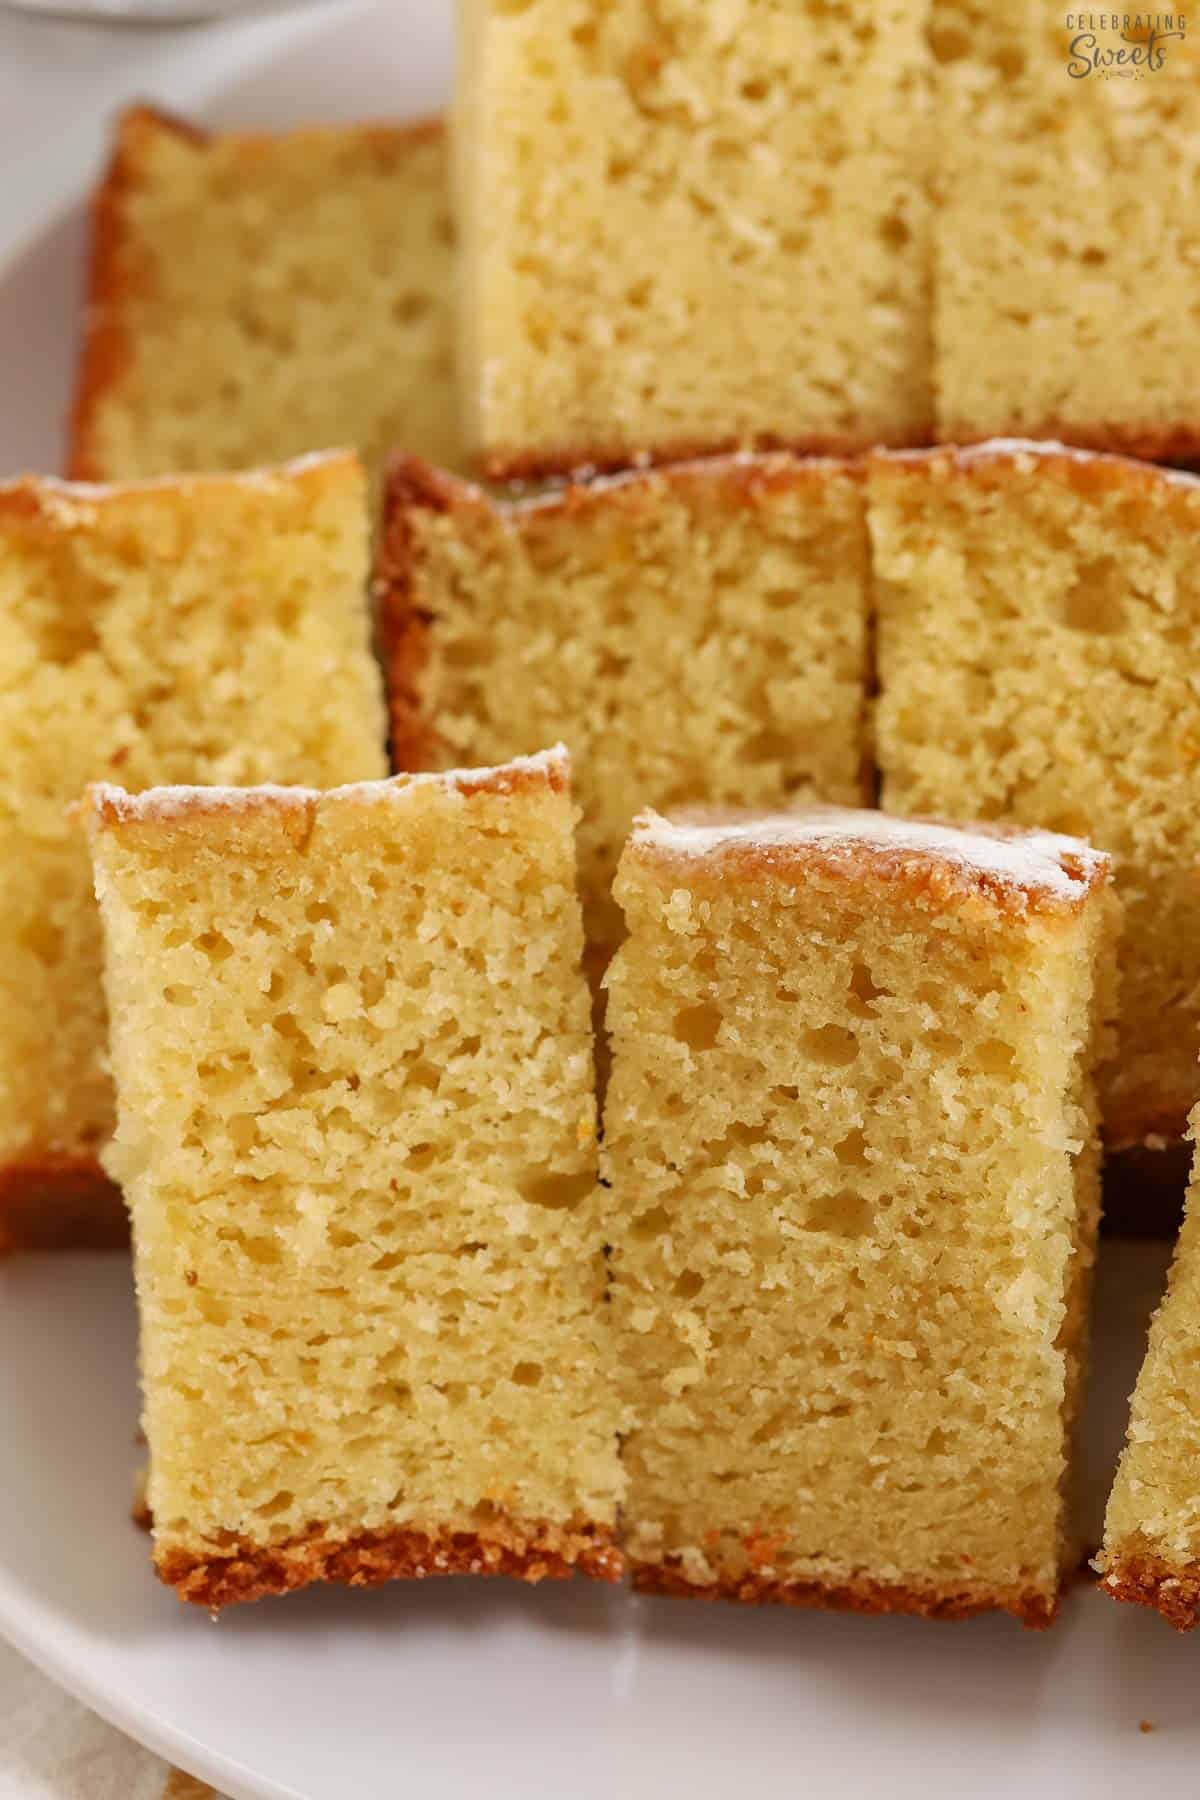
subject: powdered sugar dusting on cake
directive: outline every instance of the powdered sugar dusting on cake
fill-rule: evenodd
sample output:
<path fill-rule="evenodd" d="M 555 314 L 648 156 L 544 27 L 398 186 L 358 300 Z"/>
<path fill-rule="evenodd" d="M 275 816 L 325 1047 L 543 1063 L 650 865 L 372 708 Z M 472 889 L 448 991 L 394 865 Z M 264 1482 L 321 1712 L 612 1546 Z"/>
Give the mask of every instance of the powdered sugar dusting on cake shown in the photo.
<path fill-rule="evenodd" d="M 1172 485 L 1178 485 L 1193 490 L 1200 488 L 1200 476 L 1185 470 L 1152 465 L 1142 460 L 1112 452 L 1065 444 L 1058 440 L 997 437 L 965 445 L 940 445 L 932 448 L 882 451 L 877 453 L 881 460 L 905 463 L 920 463 L 947 458 L 964 467 L 979 462 L 1027 457 L 1041 460 L 1068 460 L 1083 464 L 1119 464 Z"/>
<path fill-rule="evenodd" d="M 565 746 L 561 743 L 501 765 L 434 772 L 402 773 L 386 779 L 347 784 L 327 790 L 264 783 L 248 787 L 175 785 L 150 788 L 134 793 L 111 783 L 95 783 L 88 789 L 94 811 L 122 820 L 148 820 L 167 821 L 187 815 L 225 811 L 244 811 L 266 805 L 307 810 L 329 800 L 349 800 L 363 804 L 392 804 L 414 789 L 436 787 L 477 790 L 502 787 L 516 778 L 539 776 L 570 778 L 570 758 Z"/>
<path fill-rule="evenodd" d="M 1108 867 L 1110 859 L 1081 840 L 1045 831 L 960 827 L 923 819 L 906 819 L 879 812 L 831 807 L 818 807 L 790 812 L 739 813 L 697 808 L 666 817 L 648 811 L 635 823 L 634 842 L 682 856 L 709 858 L 740 847 L 802 850 L 809 846 L 860 853 L 863 849 L 912 854 L 950 863 L 1018 889 L 1036 890 L 1072 903 L 1082 899 L 1091 883 Z"/>

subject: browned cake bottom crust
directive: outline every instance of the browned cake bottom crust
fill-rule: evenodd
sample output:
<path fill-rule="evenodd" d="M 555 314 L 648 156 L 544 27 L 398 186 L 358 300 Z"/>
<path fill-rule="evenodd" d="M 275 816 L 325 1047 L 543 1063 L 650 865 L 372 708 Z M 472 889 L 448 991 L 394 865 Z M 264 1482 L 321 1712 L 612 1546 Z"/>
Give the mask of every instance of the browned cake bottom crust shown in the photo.
<path fill-rule="evenodd" d="M 1179 1631 L 1192 1630 L 1200 1621 L 1200 1564 L 1177 1568 L 1157 1556 L 1134 1554 L 1127 1557 L 1116 1556 L 1100 1582 L 1101 1589 L 1115 1600 L 1153 1608 Z"/>
<path fill-rule="evenodd" d="M 323 1537 L 320 1532 L 267 1547 L 239 1543 L 226 1552 L 203 1557 L 179 1550 L 163 1552 L 155 1558 L 158 1577 L 175 1588 L 181 1600 L 212 1610 L 302 1588 L 313 1583 L 334 1583 L 355 1587 L 449 1575 L 508 1576 L 534 1584 L 546 1579 L 566 1579 L 578 1574 L 609 1583 L 621 1580 L 625 1563 L 607 1528 L 585 1524 L 566 1526 L 513 1520 L 485 1532 L 400 1530 L 369 1532 L 350 1539 Z"/>
<path fill-rule="evenodd" d="M 95 1160 L 48 1153 L 35 1153 L 0 1167 L 0 1258 L 21 1251 L 86 1249 L 106 1250 L 127 1248 L 129 1241 L 129 1217 L 120 1189 L 109 1180 Z"/>
<path fill-rule="evenodd" d="M 635 1591 L 648 1594 L 759 1605 L 776 1604 L 797 1608 L 848 1611 L 863 1614 L 909 1614 L 942 1621 L 963 1620 L 986 1612 L 1007 1611 L 1029 1628 L 1042 1629 L 1053 1623 L 1059 1609 L 1059 1597 L 1035 1592 L 924 1590 L 862 1579 L 844 1584 L 782 1580 L 752 1572 L 701 1586 L 688 1581 L 674 1564 L 634 1564 L 632 1578 Z"/>

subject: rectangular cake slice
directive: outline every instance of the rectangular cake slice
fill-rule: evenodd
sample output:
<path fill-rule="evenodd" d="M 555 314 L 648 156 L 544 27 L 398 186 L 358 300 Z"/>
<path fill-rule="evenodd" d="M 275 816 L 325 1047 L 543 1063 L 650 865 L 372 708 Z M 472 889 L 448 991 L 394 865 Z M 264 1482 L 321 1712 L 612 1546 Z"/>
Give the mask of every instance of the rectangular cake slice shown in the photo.
<path fill-rule="evenodd" d="M 1200 1173 L 1194 1165 L 1183 1227 L 1179 1238 L 1165 1298 L 1152 1323 L 1146 1355 L 1132 1399 L 1127 1441 L 1108 1504 L 1103 1547 L 1096 1564 L 1104 1587 L 1114 1598 L 1153 1607 L 1179 1629 L 1193 1629 L 1200 1620 Z M 1199 1107 L 1191 1116 L 1192 1135 L 1200 1128 Z"/>
<path fill-rule="evenodd" d="M 105 933 L 119 1122 L 108 1163 L 130 1199 L 134 1230 L 155 1565 L 183 1598 L 212 1608 L 325 1580 L 357 1584 L 453 1572 L 616 1577 L 617 1407 L 609 1366 L 591 1043 L 566 756 L 552 752 L 493 770 L 312 790 L 93 789 L 90 830 Z"/>
<path fill-rule="evenodd" d="M 961 442 L 1011 432 L 1155 458 L 1193 459 L 1200 450 L 1200 339 L 1194 320 L 1194 269 L 1200 257 L 1200 225 L 1192 198 L 1200 171 L 1200 93 L 1196 47 L 1182 12 L 1071 10 L 1039 0 L 932 0 L 939 146 L 934 217 L 935 373 L 939 440 Z"/>
<path fill-rule="evenodd" d="M 876 458 L 869 479 L 880 678 L 876 736 L 885 810 L 1008 819 L 1086 836 L 1114 854 L 1129 925 L 1123 941 L 1119 1052 L 1103 1085 L 1104 1126 L 1109 1148 L 1161 1143 L 1181 1133 L 1197 1092 L 1196 1060 L 1200 1031 L 1200 695 L 1194 671 L 1200 666 L 1200 482 L 1118 458 L 1001 441 L 972 451 Z"/>
<path fill-rule="evenodd" d="M 0 696 L 0 1250 L 125 1241 L 125 1212 L 96 1160 L 113 1119 L 100 969 L 100 932 L 85 844 L 68 813 L 91 779 L 118 778 L 131 789 L 159 781 L 238 782 L 372 778 L 386 773 L 381 683 L 370 649 L 365 587 L 369 536 L 363 472 L 355 457 L 340 454 L 254 474 L 98 488 L 29 479 L 0 487 L 0 652 L 7 673 Z"/>
<path fill-rule="evenodd" d="M 408 459 L 392 465 L 382 558 L 383 618 L 395 766 L 411 769 L 494 761 L 561 737 L 571 746 L 581 810 L 581 880 L 589 941 L 609 947 L 620 937 L 620 916 L 609 895 L 620 850 L 637 809 L 701 800 L 777 804 L 795 794 L 844 803 L 860 801 L 867 781 L 867 542 L 862 481 L 848 464 L 776 456 L 720 458 L 618 477 L 506 505 Z"/>
<path fill-rule="evenodd" d="M 928 441 L 931 430 L 930 64 L 925 32 L 930 0 L 764 0 L 752 7 L 663 0 L 460 0 L 462 44 L 454 142 L 454 187 L 463 240 L 459 354 L 467 441 L 491 475 L 536 474 L 757 443 L 826 451 Z"/>
<path fill-rule="evenodd" d="M 180 471 L 245 468 L 332 446 L 356 446 L 374 475 L 391 449 L 401 447 L 452 464 L 459 454 L 453 362 L 453 244 L 445 138 L 440 122 L 299 129 L 278 134 L 208 133 L 140 106 L 121 117 L 109 169 L 95 197 L 89 291 L 70 455 L 70 473 L 86 480 L 123 480 Z"/>
<path fill-rule="evenodd" d="M 996 1607 L 1037 1626 L 1053 1619 L 1064 1571 L 1077 1553 L 1064 1499 L 1099 1197 L 1093 1065 L 1104 1040 L 1115 910 L 1106 858 L 1065 837 L 894 820 L 876 813 L 819 809 L 779 814 L 703 811 L 642 818 L 622 858 L 617 888 L 630 930 L 607 975 L 613 1064 L 605 1115 L 605 1165 L 611 1185 L 612 1306 L 627 1425 L 625 1540 L 637 1587 L 653 1592 L 954 1617 Z"/>

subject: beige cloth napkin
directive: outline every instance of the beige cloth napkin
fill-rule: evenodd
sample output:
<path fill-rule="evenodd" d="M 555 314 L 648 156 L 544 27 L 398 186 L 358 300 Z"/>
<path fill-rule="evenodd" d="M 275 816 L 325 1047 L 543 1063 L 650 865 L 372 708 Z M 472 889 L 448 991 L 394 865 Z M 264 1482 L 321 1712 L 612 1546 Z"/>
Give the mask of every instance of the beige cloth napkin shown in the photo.
<path fill-rule="evenodd" d="M 81 1706 L 7 1645 L 0 1641 L 0 1800 L 219 1800 L 208 1787 L 180 1773 Z"/>

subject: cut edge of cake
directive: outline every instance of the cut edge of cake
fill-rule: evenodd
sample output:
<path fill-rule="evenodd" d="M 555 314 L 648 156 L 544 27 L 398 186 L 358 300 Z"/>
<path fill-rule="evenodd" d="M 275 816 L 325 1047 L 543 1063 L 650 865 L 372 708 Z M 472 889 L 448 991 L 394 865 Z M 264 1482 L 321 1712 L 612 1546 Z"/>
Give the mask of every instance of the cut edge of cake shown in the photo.
<path fill-rule="evenodd" d="M 935 907 L 985 905 L 1019 918 L 1037 918 L 1041 927 L 1069 926 L 1095 898 L 1106 894 L 1109 963 L 1121 910 L 1112 888 L 1113 858 L 1077 837 L 987 821 L 961 823 L 926 817 L 900 819 L 863 809 L 810 805 L 772 814 L 747 808 L 697 807 L 673 809 L 669 817 L 649 808 L 637 817 L 624 855 L 663 874 L 703 871 L 702 882 L 715 890 L 727 879 L 762 876 L 786 882 L 790 872 L 818 864 L 823 878 L 855 883 L 867 868 Z M 771 1571 L 774 1543 L 769 1534 L 748 1533 L 743 1542 L 749 1571 L 697 1587 L 674 1557 L 653 1565 L 629 1558 L 633 1589 L 646 1594 L 881 1615 L 899 1614 L 955 1622 L 1004 1610 L 1029 1629 L 1046 1629 L 1056 1621 L 1079 1547 L 1071 1507 L 1082 1382 L 1086 1372 L 1088 1299 L 1100 1210 L 1098 1180 L 1089 1205 L 1086 1186 L 1075 1218 L 1073 1263 L 1067 1274 L 1062 1340 L 1067 1380 L 1061 1410 L 1065 1461 L 1058 1481 L 1060 1559 L 1056 1591 L 1005 1589 L 987 1593 L 860 1577 L 847 1582 L 781 1578 Z M 1093 1000 L 1093 1048 L 1106 1037 L 1102 979 Z"/>
<path fill-rule="evenodd" d="M 1154 1396 L 1143 1391 L 1143 1382 L 1156 1384 L 1166 1372 L 1162 1366 L 1180 1329 L 1173 1316 L 1177 1306 L 1187 1304 L 1181 1291 L 1186 1284 L 1194 1304 L 1196 1256 L 1200 1245 L 1200 1162 L 1194 1148 L 1184 1218 L 1176 1243 L 1164 1293 L 1150 1321 L 1145 1353 L 1130 1404 L 1127 1432 L 1110 1492 L 1102 1546 L 1092 1562 L 1102 1590 L 1113 1600 L 1152 1609 L 1178 1631 L 1190 1631 L 1200 1625 L 1200 1560 L 1193 1528 L 1191 1553 L 1169 1554 L 1161 1533 L 1148 1530 L 1144 1513 L 1119 1527 L 1113 1515 L 1114 1503 L 1128 1507 L 1134 1494 L 1155 1489 L 1138 1467 L 1141 1445 L 1154 1434 Z M 1194 1143 L 1200 1120 L 1200 1103 L 1191 1113 L 1189 1135 Z M 1161 1507 L 1171 1504 L 1164 1496 Z"/>
<path fill-rule="evenodd" d="M 129 1245 L 129 1219 L 122 1192 L 103 1169 L 97 1156 L 68 1153 L 31 1141 L 14 1158 L 0 1163 L 0 1259 L 19 1252 L 55 1250 L 123 1250 Z M 363 478 L 360 458 L 353 449 L 319 450 L 271 467 L 226 473 L 167 475 L 122 482 L 94 482 L 27 473 L 0 482 L 0 515 L 16 520 L 18 528 L 35 534 L 85 528 L 98 509 L 119 510 L 142 497 L 161 496 L 166 503 L 178 503 L 196 491 L 257 491 L 297 481 L 359 483 Z"/>
<path fill-rule="evenodd" d="M 299 1538 L 272 1544 L 235 1542 L 217 1556 L 176 1548 L 154 1553 L 156 1574 L 185 1602 L 212 1610 L 328 1582 L 357 1587 L 459 1574 L 516 1578 L 531 1584 L 580 1575 L 608 1583 L 620 1582 L 626 1570 L 617 1527 L 576 1515 L 564 1522 L 511 1516 L 499 1511 L 475 1530 L 404 1527 L 333 1537 L 316 1527 Z M 279 814 L 285 834 L 303 854 L 322 803 L 347 801 L 365 806 L 400 805 L 424 788 L 450 789 L 465 797 L 478 794 L 571 793 L 570 753 L 559 744 L 491 767 L 426 773 L 402 773 L 377 781 L 360 781 L 325 790 L 264 784 L 246 789 L 176 786 L 131 793 L 110 782 L 92 783 L 77 810 L 93 844 L 107 832 L 200 824 L 222 814 L 234 819 L 251 811 Z M 153 1530 L 154 1518 L 145 1496 L 144 1477 L 133 1507 L 136 1521 Z"/>
<path fill-rule="evenodd" d="M 420 686 L 432 618 L 415 600 L 418 553 L 408 514 L 421 510 L 484 520 L 493 526 L 517 523 L 532 516 L 570 515 L 603 510 L 610 495 L 624 495 L 636 503 L 639 489 L 652 482 L 674 487 L 724 480 L 743 483 L 747 501 L 756 493 L 821 478 L 828 471 L 862 480 L 862 460 L 842 459 L 832 447 L 805 457 L 785 448 L 758 450 L 732 447 L 720 453 L 699 453 L 660 463 L 644 460 L 633 466 L 615 464 L 587 480 L 579 470 L 544 493 L 496 495 L 473 481 L 435 467 L 416 455 L 398 454 L 391 459 L 385 477 L 384 525 L 377 556 L 375 588 L 390 719 L 393 768 L 428 768 L 438 745 L 436 722 L 429 716 Z M 870 733 L 863 721 L 863 764 L 870 765 Z M 864 769 L 861 788 L 866 794 L 869 774 Z"/>
<path fill-rule="evenodd" d="M 865 458 L 869 481 L 879 476 L 885 482 L 898 471 L 909 471 L 937 484 L 958 475 L 994 489 L 1003 483 L 1005 469 L 1028 475 L 1048 468 L 1083 502 L 1112 495 L 1153 501 L 1167 517 L 1189 531 L 1195 530 L 1200 478 L 1196 468 L 1172 468 L 1139 459 L 1138 455 L 1115 446 L 998 435 L 959 443 L 949 442 L 927 447 L 880 448 Z M 1180 1174 L 1187 1174 L 1179 1150 L 1185 1130 L 1187 1102 L 1138 1089 L 1116 1106 L 1106 1106 L 1104 1131 L 1107 1156 L 1127 1165 L 1123 1185 L 1128 1191 L 1135 1182 L 1148 1182 L 1161 1196 L 1160 1212 L 1172 1228 L 1176 1222 L 1170 1211 L 1171 1197 L 1178 1194 Z M 887 774 L 876 740 L 877 767 L 881 786 L 886 792 Z M 1138 1232 L 1144 1231 L 1144 1214 L 1139 1206 L 1135 1215 Z M 1110 1067 L 1110 1073 L 1120 1068 L 1119 1058 Z"/>
<path fill-rule="evenodd" d="M 219 135 L 167 110 L 145 103 L 126 108 L 118 117 L 109 163 L 92 197 L 89 216 L 90 244 L 86 267 L 81 336 L 67 438 L 66 475 L 76 481 L 94 481 L 105 476 L 94 443 L 96 421 L 103 404 L 118 387 L 133 354 L 124 310 L 134 290 L 122 267 L 130 239 L 125 215 L 130 196 L 143 178 L 142 156 L 147 137 L 167 135 L 201 148 Z M 398 127 L 368 124 L 355 126 L 355 132 L 402 138 L 415 144 L 443 138 L 446 122 L 433 115 Z M 241 132 L 222 134 L 252 151 L 256 145 L 276 143 L 281 136 L 327 135 L 337 127 L 309 126 L 286 132 Z"/>

